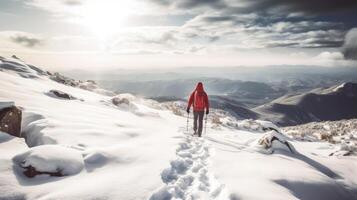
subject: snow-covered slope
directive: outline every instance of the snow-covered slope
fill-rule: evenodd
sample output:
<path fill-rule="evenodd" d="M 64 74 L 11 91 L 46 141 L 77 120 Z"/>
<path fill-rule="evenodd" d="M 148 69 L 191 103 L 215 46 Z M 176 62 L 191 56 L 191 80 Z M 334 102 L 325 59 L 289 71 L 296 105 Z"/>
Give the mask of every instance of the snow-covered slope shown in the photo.
<path fill-rule="evenodd" d="M 156 102 L 138 98 L 128 94 L 122 94 L 112 97 L 61 84 L 15 60 L 12 64 L 15 68 L 9 67 L 0 71 L 0 107 L 13 103 L 21 108 L 23 113 L 22 131 L 26 138 L 16 138 L 0 132 L 0 199 L 115 199 L 131 200 L 138 199 L 163 200 L 174 199 L 253 199 L 305 199 L 348 200 L 357 198 L 357 157 L 327 156 L 335 149 L 335 145 L 320 141 L 307 142 L 293 139 L 279 132 L 279 128 L 269 122 L 252 120 L 238 121 L 221 111 L 212 111 L 203 138 L 192 137 L 186 130 L 187 119 L 177 110 L 181 107 L 163 106 Z M 35 177 L 29 178 L 23 173 L 29 165 L 43 173 L 30 173 Z M 61 92 L 75 98 L 65 98 L 54 95 L 51 90 Z M 190 131 L 192 118 L 189 124 Z"/>
<path fill-rule="evenodd" d="M 6 199 L 14 196 L 25 196 L 30 199 L 88 199 L 97 197 L 101 198 L 124 199 L 147 199 L 155 189 L 159 187 L 162 183 L 159 177 L 160 172 L 165 168 L 169 160 L 173 158 L 176 143 L 180 134 L 176 123 L 184 123 L 184 119 L 172 115 L 170 111 L 155 110 L 143 104 L 144 100 L 136 99 L 131 102 L 137 109 L 128 109 L 113 105 L 110 97 L 105 96 L 81 89 L 67 86 L 53 81 L 46 76 L 19 76 L 15 71 L 7 70 L 0 73 L 0 101 L 14 101 L 15 105 L 23 108 L 23 119 L 22 130 L 26 136 L 26 142 L 31 147 L 47 144 L 54 144 L 74 149 L 83 155 L 85 169 L 76 175 L 63 178 L 55 178 L 37 177 L 30 179 L 23 176 L 21 170 L 16 167 L 12 168 L 12 156 L 22 153 L 28 147 L 22 139 L 15 138 L 2 140 L 0 144 L 1 153 L 0 192 L 0 199 Z M 54 89 L 67 93 L 81 100 L 67 100 L 47 95 L 47 92 Z M 22 140 L 21 145 L 16 142 L 18 151 L 11 149 L 11 154 L 7 155 L 9 143 Z M 26 74 L 37 74 L 29 70 Z"/>

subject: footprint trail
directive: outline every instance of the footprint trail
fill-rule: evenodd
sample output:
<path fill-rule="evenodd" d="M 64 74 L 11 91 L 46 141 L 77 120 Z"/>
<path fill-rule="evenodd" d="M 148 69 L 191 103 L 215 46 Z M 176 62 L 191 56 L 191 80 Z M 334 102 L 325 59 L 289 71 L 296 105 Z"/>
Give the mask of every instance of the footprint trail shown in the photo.
<path fill-rule="evenodd" d="M 212 150 L 209 142 L 202 138 L 193 137 L 189 135 L 186 135 L 176 151 L 177 158 L 170 162 L 170 166 L 161 172 L 161 178 L 165 185 L 151 196 L 150 200 L 168 200 L 172 199 L 193 200 L 203 199 L 222 200 L 229 199 L 226 191 L 224 185 L 219 183 L 218 181 L 210 171 L 210 157 Z"/>

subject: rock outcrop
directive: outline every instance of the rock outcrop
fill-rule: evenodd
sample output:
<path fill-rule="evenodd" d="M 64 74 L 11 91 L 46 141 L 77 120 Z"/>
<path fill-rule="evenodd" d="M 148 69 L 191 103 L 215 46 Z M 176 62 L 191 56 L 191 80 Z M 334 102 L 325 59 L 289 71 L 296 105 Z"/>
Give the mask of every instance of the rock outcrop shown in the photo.
<path fill-rule="evenodd" d="M 77 98 L 67 93 L 57 90 L 51 90 L 48 92 L 49 96 L 61 98 L 62 99 L 73 100 L 77 99 Z"/>
<path fill-rule="evenodd" d="M 18 107 L 11 105 L 13 106 L 3 108 L 1 109 L 0 107 L 0 131 L 4 132 L 17 137 L 21 137 L 21 128 L 22 112 Z"/>

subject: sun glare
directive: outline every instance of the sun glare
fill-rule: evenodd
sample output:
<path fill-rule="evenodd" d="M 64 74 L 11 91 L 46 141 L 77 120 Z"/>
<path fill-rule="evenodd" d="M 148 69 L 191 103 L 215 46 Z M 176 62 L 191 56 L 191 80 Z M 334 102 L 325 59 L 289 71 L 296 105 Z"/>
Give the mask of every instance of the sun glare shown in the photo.
<path fill-rule="evenodd" d="M 114 34 L 120 30 L 130 15 L 133 14 L 138 9 L 138 5 L 133 2 L 135 1 L 126 1 L 128 0 L 120 1 L 110 0 L 106 1 L 94 0 L 87 3 L 87 4 L 83 5 L 80 11 L 81 19 L 81 23 L 86 26 L 98 37 L 102 38 L 106 38 Z"/>

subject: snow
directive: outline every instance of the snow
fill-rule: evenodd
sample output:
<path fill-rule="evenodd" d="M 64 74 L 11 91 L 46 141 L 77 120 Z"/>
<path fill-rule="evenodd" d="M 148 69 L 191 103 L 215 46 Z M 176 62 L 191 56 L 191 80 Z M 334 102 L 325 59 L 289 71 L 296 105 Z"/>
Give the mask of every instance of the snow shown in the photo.
<path fill-rule="evenodd" d="M 346 83 L 342 83 L 342 84 L 334 88 L 333 91 L 336 92 L 340 90 L 342 88 L 344 88 Z"/>
<path fill-rule="evenodd" d="M 12 168 L 12 157 L 22 152 L 22 148 L 6 157 L 6 161 L 2 162 L 0 174 L 4 177 L 11 177 L 1 179 L 1 185 L 7 185 L 7 191 L 0 192 L 0 199 L 12 192 L 16 193 L 26 193 L 27 199 L 49 198 L 58 199 L 85 199 L 92 196 L 103 198 L 109 196 L 114 199 L 144 199 L 149 197 L 155 189 L 159 188 L 162 183 L 160 177 L 161 172 L 167 165 L 168 160 L 173 159 L 175 155 L 174 151 L 180 134 L 178 123 L 184 124 L 184 119 L 172 115 L 170 111 L 153 109 L 138 97 L 130 102 L 136 106 L 137 110 L 120 109 L 111 103 L 111 97 L 68 86 L 55 82 L 44 76 L 34 79 L 24 78 L 12 72 L 4 71 L 0 73 L 0 101 L 14 101 L 16 105 L 23 107 L 22 131 L 26 138 L 23 148 L 34 147 L 41 145 L 61 145 L 82 151 L 84 158 L 84 169 L 78 174 L 61 179 L 51 177 L 41 181 L 52 183 L 40 184 L 37 177 L 32 181 L 21 173 L 16 176 Z M 85 101 L 65 101 L 61 99 L 49 97 L 45 93 L 51 90 L 58 90 L 70 94 Z M 29 186 L 16 183 L 17 179 Z M 87 191 L 96 191 L 95 195 Z M 63 189 L 58 191 L 59 186 Z"/>
<path fill-rule="evenodd" d="M 33 69 L 28 65 L 22 61 L 18 59 L 14 58 L 0 58 L 0 59 L 2 62 L 0 64 L 0 69 L 1 69 L 10 73 L 26 78 L 39 78 L 39 73 Z"/>
<path fill-rule="evenodd" d="M 215 155 L 212 158 L 212 168 L 220 182 L 225 184 L 231 199 L 265 199 L 269 200 L 290 199 L 304 199 L 309 200 L 322 198 L 323 199 L 335 200 L 342 199 L 347 200 L 356 198 L 355 178 L 356 172 L 349 171 L 356 165 L 356 158 L 346 159 L 334 159 L 331 162 L 332 157 L 325 157 L 318 153 L 318 148 L 324 144 L 314 143 L 316 144 L 294 141 L 290 141 L 296 150 L 296 153 L 290 153 L 287 151 L 276 151 L 272 154 L 261 153 L 260 149 L 254 148 L 257 140 L 262 137 L 261 133 L 254 134 L 244 131 L 238 131 L 233 134 L 227 130 L 221 130 L 223 131 L 211 133 L 207 138 L 212 144 L 216 151 Z"/>
<path fill-rule="evenodd" d="M 329 154 L 339 156 L 343 155 L 356 154 L 357 150 L 357 134 L 356 130 L 357 126 L 357 119 L 351 119 L 349 120 L 332 121 L 318 122 L 314 122 L 302 125 L 289 127 L 284 128 L 284 131 L 293 138 L 303 141 L 325 141 L 334 144 L 335 148 L 334 152 L 330 152 Z"/>
<path fill-rule="evenodd" d="M 13 160 L 18 165 L 24 168 L 31 166 L 35 168 L 39 172 L 50 172 L 52 173 L 59 172 L 64 175 L 73 175 L 79 173 L 84 167 L 84 163 L 83 158 L 80 152 L 76 150 L 58 145 L 42 145 L 40 146 L 34 147 L 29 150 L 25 152 L 15 156 Z"/>
<path fill-rule="evenodd" d="M 176 151 L 177 158 L 170 162 L 170 167 L 165 169 L 161 174 L 161 179 L 166 185 L 158 190 L 151 196 L 150 200 L 179 199 L 228 199 L 227 193 L 223 184 L 219 183 L 217 179 L 210 172 L 209 167 L 210 147 L 208 142 L 201 138 L 198 138 L 187 135 L 179 145 L 178 149 Z"/>
<path fill-rule="evenodd" d="M 288 138 L 282 134 L 275 131 L 271 131 L 266 133 L 258 140 L 258 144 L 257 145 L 262 147 L 272 153 L 278 151 L 284 151 L 293 153 L 296 151 L 295 150 L 291 144 L 289 144 L 288 140 L 287 142 Z"/>
<path fill-rule="evenodd" d="M 79 82 L 79 83 L 78 87 L 82 89 L 83 89 L 95 92 L 96 93 L 108 96 L 114 96 L 115 94 L 115 93 L 101 88 L 93 81 L 88 80 L 88 81 L 83 82 Z"/>
<path fill-rule="evenodd" d="M 250 120 L 238 121 L 222 111 L 212 110 L 208 118 L 207 131 L 203 138 L 192 137 L 186 130 L 186 116 L 180 112 L 180 105 L 173 107 L 164 105 L 127 94 L 112 97 L 82 89 L 61 84 L 33 71 L 25 72 L 8 68 L 0 72 L 0 102 L 12 102 L 23 108 L 22 133 L 27 139 L 16 138 L 0 132 L 0 199 L 123 199 L 127 200 L 142 199 L 158 200 L 163 199 L 202 199 L 225 200 L 247 199 L 258 200 L 300 199 L 307 200 L 317 199 L 338 200 L 348 200 L 357 199 L 357 157 L 353 154 L 349 156 L 328 156 L 335 151 L 348 149 L 349 142 L 355 141 L 356 135 L 353 131 L 342 135 L 337 134 L 341 142 L 335 144 L 306 133 L 312 140 L 300 140 L 290 134 L 285 129 L 281 130 L 270 122 Z M 24 166 L 33 165 L 42 170 L 53 171 L 59 169 L 65 170 L 68 176 L 54 177 L 43 174 L 30 178 L 26 177 L 18 166 L 24 161 Z M 65 100 L 45 95 L 50 90 L 58 90 L 83 100 Z M 111 100 L 115 97 L 128 100 L 130 106 L 117 106 Z M 36 78 L 27 78 L 20 73 L 35 73 Z M 285 141 L 293 147 L 293 153 L 286 149 Z M 189 119 L 189 130 L 192 130 L 192 119 Z M 334 126 L 329 125 L 329 131 L 335 131 Z M 298 129 L 294 130 L 296 136 L 301 135 Z M 282 143 L 271 139 L 276 136 Z M 259 144 L 260 139 L 265 141 L 264 145 Z M 341 146 L 344 140 L 348 146 Z"/>

